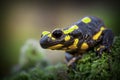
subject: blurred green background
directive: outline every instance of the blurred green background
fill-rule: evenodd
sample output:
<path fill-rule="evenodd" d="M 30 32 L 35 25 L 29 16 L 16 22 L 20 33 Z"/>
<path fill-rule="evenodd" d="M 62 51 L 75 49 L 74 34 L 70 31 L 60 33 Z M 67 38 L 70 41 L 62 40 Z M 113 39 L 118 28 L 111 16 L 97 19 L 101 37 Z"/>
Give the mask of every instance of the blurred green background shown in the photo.
<path fill-rule="evenodd" d="M 107 27 L 112 29 L 115 35 L 119 35 L 120 32 L 119 27 L 119 23 L 118 8 L 115 3 L 104 1 L 105 2 L 99 1 L 93 1 L 89 2 L 85 1 L 84 2 L 80 1 L 79 2 L 71 1 L 72 2 L 65 0 L 67 1 L 52 1 L 47 0 L 43 1 L 31 1 L 33 2 L 27 1 L 23 1 L 17 2 L 19 1 L 13 2 L 5 2 L 1 3 L 1 16 L 0 14 L 1 20 L 1 43 L 0 62 L 0 74 L 1 76 L 5 76 L 10 74 L 11 70 L 19 61 L 20 54 L 21 50 L 21 48 L 25 43 L 26 41 L 30 39 L 34 39 L 38 40 L 38 44 L 39 44 L 40 36 L 41 36 L 41 32 L 45 30 L 51 31 L 56 28 L 63 28 L 69 26 L 81 18 L 85 16 L 96 16 L 102 19 Z M 46 56 L 47 59 L 54 64 L 59 62 L 63 62 L 64 64 L 64 52 L 60 51 L 55 51 L 45 50 L 47 51 L 43 52 Z"/>

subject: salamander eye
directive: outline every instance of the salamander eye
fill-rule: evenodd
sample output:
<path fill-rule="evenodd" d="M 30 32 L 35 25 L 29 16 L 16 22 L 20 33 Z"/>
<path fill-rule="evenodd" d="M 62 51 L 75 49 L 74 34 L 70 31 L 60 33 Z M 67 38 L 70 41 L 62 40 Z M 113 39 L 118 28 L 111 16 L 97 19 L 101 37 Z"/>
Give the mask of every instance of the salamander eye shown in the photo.
<path fill-rule="evenodd" d="M 55 30 L 52 32 L 52 36 L 55 38 L 60 38 L 63 34 L 64 33 L 60 30 Z"/>

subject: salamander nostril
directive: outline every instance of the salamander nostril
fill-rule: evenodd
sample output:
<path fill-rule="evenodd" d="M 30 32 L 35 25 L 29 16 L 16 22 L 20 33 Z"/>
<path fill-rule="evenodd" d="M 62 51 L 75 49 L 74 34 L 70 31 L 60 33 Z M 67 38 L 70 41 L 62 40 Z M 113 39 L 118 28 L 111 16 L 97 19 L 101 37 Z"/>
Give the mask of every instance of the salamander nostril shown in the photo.
<path fill-rule="evenodd" d="M 63 34 L 64 33 L 60 30 L 56 30 L 52 32 L 52 36 L 56 38 L 60 38 Z"/>

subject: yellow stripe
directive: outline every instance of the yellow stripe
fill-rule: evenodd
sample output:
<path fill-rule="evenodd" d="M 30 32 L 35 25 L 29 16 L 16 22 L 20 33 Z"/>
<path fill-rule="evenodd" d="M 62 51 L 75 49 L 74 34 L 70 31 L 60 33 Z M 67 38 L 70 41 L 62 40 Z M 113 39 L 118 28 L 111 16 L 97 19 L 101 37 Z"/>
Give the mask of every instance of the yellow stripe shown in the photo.
<path fill-rule="evenodd" d="M 52 34 L 48 34 L 48 37 L 52 39 L 52 40 L 56 40 L 53 36 L 52 38 Z"/>
<path fill-rule="evenodd" d="M 63 31 L 65 33 L 63 34 L 67 34 L 70 33 L 79 28 L 77 25 L 75 25 L 73 26 L 68 29 Z"/>
<path fill-rule="evenodd" d="M 52 46 L 47 49 L 57 49 L 63 46 L 62 44 L 58 44 L 53 46 Z"/>
<path fill-rule="evenodd" d="M 49 34 L 48 37 L 52 37 L 52 34 Z"/>
<path fill-rule="evenodd" d="M 93 40 L 97 40 L 101 35 L 103 30 L 105 30 L 105 28 L 103 27 L 101 27 L 99 32 L 97 33 L 93 36 Z"/>
<path fill-rule="evenodd" d="M 85 41 L 81 46 L 81 49 L 84 50 L 88 49 L 89 46 L 88 45 Z"/>
<path fill-rule="evenodd" d="M 79 39 L 75 39 L 73 44 L 67 48 L 71 49 L 72 49 L 72 50 L 77 48 L 77 45 L 79 41 Z"/>
<path fill-rule="evenodd" d="M 49 31 L 43 31 L 42 34 L 42 36 L 44 36 L 50 33 Z"/>
<path fill-rule="evenodd" d="M 85 23 L 90 23 L 91 21 L 92 20 L 88 17 L 86 17 L 81 20 L 81 21 Z"/>
<path fill-rule="evenodd" d="M 70 40 L 70 36 L 68 35 L 66 36 L 65 37 L 65 41 L 69 41 Z"/>

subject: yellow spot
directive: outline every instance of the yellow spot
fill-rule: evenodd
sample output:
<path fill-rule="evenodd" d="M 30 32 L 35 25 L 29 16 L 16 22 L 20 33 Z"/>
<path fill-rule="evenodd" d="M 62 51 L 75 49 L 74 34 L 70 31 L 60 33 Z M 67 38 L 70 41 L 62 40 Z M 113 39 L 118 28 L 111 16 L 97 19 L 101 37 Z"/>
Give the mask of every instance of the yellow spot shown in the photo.
<path fill-rule="evenodd" d="M 100 30 L 102 30 L 102 31 L 106 29 L 103 27 L 101 27 Z"/>
<path fill-rule="evenodd" d="M 50 33 L 49 31 L 43 31 L 42 34 L 42 36 L 44 36 Z"/>
<path fill-rule="evenodd" d="M 85 41 L 81 46 L 81 49 L 84 50 L 88 49 L 89 46 L 88 45 Z"/>
<path fill-rule="evenodd" d="M 65 35 L 66 34 L 73 32 L 73 31 L 78 29 L 79 27 L 76 25 L 73 26 L 68 29 L 63 31 Z"/>
<path fill-rule="evenodd" d="M 98 51 L 103 48 L 105 48 L 105 46 L 101 45 L 98 49 L 97 47 L 97 51 Z"/>
<path fill-rule="evenodd" d="M 53 34 L 49 34 L 48 37 L 53 37 L 51 35 Z"/>
<path fill-rule="evenodd" d="M 51 37 L 52 40 L 57 40 L 53 37 Z"/>
<path fill-rule="evenodd" d="M 53 36 L 52 38 L 52 34 L 48 34 L 48 37 L 52 39 L 52 40 L 56 40 Z"/>
<path fill-rule="evenodd" d="M 70 40 L 70 36 L 68 34 L 65 38 L 65 41 L 69 41 Z"/>
<path fill-rule="evenodd" d="M 97 51 L 101 50 L 100 49 L 100 48 L 101 47 L 97 48 Z"/>
<path fill-rule="evenodd" d="M 77 48 L 77 45 L 79 41 L 79 39 L 75 39 L 73 44 L 67 48 L 71 49 L 72 49 L 72 50 Z"/>
<path fill-rule="evenodd" d="M 105 30 L 105 28 L 103 27 L 101 27 L 99 32 L 97 33 L 93 36 L 93 40 L 97 40 L 100 36 L 101 35 L 103 30 Z"/>
<path fill-rule="evenodd" d="M 91 22 L 91 19 L 88 17 L 86 17 L 81 20 L 81 21 L 85 23 L 87 23 Z"/>
<path fill-rule="evenodd" d="M 63 46 L 62 44 L 58 44 L 53 46 L 52 46 L 47 49 L 57 49 Z"/>

